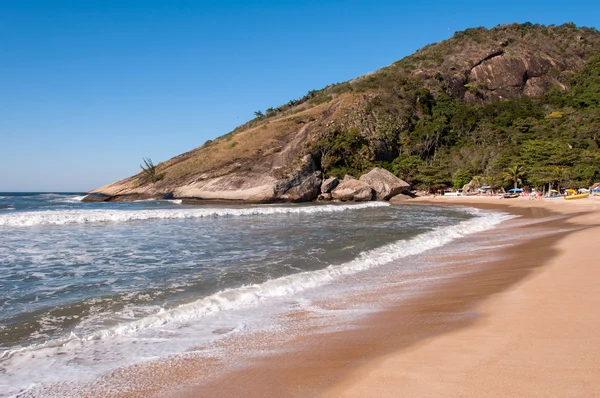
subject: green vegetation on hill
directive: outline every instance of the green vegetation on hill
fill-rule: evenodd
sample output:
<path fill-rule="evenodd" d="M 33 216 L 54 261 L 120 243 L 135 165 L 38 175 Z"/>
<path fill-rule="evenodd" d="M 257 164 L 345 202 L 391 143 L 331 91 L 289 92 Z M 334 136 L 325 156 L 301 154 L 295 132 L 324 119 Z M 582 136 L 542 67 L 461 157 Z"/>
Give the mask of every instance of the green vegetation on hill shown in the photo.
<path fill-rule="evenodd" d="M 435 45 L 376 73 L 362 78 L 351 85 L 353 91 L 362 95 L 364 105 L 347 120 L 321 132 L 313 151 L 326 175 L 361 174 L 376 165 L 386 168 L 416 187 L 426 189 L 452 187 L 458 188 L 473 179 L 497 187 L 512 187 L 517 181 L 520 186 L 541 187 L 550 184 L 563 186 L 586 187 L 600 179 L 600 56 L 592 56 L 581 72 L 565 70 L 550 71 L 550 83 L 545 95 L 534 97 L 523 96 L 495 101 L 486 99 L 484 94 L 458 98 L 451 95 L 441 72 L 431 73 L 430 79 L 406 72 L 442 62 L 456 45 L 452 40 L 470 40 L 480 44 L 494 32 L 479 28 L 460 32 L 451 40 Z M 588 29 L 580 30 L 570 23 L 554 28 L 528 24 L 516 25 L 494 29 L 502 30 L 503 35 L 495 35 L 494 39 L 505 36 L 511 41 L 514 34 L 532 39 L 531 45 L 537 46 L 545 37 L 552 36 L 552 43 L 542 44 L 547 48 L 558 42 L 563 47 L 556 50 L 568 57 L 578 52 L 598 53 L 598 31 Z M 585 49 L 577 44 L 584 41 L 583 32 L 596 41 Z M 519 168 L 518 181 L 507 176 L 515 167 Z M 467 92 L 481 89 L 475 85 L 464 84 Z M 536 35 L 526 35 L 532 30 L 536 30 Z"/>
<path fill-rule="evenodd" d="M 327 174 L 361 174 L 375 165 L 383 166 L 415 186 L 424 188 L 453 187 L 458 188 L 477 176 L 479 180 L 494 186 L 512 186 L 515 180 L 506 176 L 515 165 L 520 167 L 519 180 L 525 186 L 540 187 L 549 183 L 585 187 L 600 179 L 600 57 L 593 57 L 582 72 L 571 75 L 569 90 L 552 89 L 543 97 L 511 99 L 489 104 L 470 104 L 443 93 L 434 98 L 429 92 L 416 90 L 413 100 L 418 112 L 412 117 L 403 117 L 390 98 L 381 99 L 378 106 L 370 110 L 377 121 L 372 141 L 366 139 L 354 129 L 339 131 L 324 136 L 321 145 L 329 145 L 321 164 Z M 373 151 L 374 141 L 386 150 Z"/>
<path fill-rule="evenodd" d="M 515 184 L 525 187 L 561 186 L 584 187 L 600 180 L 600 32 L 590 28 L 579 28 L 571 23 L 553 27 L 526 23 L 505 25 L 490 29 L 476 28 L 458 32 L 450 39 L 423 47 L 415 53 L 375 72 L 346 82 L 333 84 L 282 105 L 255 112 L 255 118 L 205 145 L 157 165 L 156 178 L 144 170 L 141 183 L 152 183 L 156 191 L 170 192 L 176 187 L 234 173 L 269 173 L 277 179 L 291 177 L 296 163 L 310 153 L 318 168 L 327 176 L 361 175 L 375 166 L 386 168 L 418 189 L 459 188 L 472 180 L 498 187 L 512 188 Z"/>

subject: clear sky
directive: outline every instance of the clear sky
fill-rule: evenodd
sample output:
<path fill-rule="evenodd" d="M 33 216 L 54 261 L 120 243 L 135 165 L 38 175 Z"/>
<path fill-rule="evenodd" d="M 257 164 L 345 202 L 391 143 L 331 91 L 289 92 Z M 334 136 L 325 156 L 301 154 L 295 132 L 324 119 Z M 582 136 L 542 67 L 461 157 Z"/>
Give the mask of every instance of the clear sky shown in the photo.
<path fill-rule="evenodd" d="M 556 25 L 572 21 L 579 26 L 600 27 L 600 0 L 571 1 L 434 1 L 336 1 L 269 0 L 258 1 L 50 0 L 44 1 L 0 0 L 0 191 L 86 191 L 137 173 L 143 156 L 159 163 L 226 133 L 253 117 L 255 111 L 277 106 L 332 83 L 344 81 L 378 69 L 408 55 L 426 44 L 446 39 L 456 31 L 479 26 L 492 27 L 500 23 L 526 22 Z"/>

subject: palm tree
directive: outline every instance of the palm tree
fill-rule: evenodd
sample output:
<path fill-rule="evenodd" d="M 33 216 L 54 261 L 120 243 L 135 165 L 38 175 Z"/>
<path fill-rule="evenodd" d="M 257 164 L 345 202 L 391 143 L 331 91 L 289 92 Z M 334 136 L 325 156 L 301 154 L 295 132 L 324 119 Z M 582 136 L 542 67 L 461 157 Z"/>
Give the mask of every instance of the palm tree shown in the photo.
<path fill-rule="evenodd" d="M 560 192 L 560 188 L 563 183 L 567 183 L 569 179 L 569 173 L 567 168 L 563 167 L 556 166 L 550 170 L 549 177 L 551 181 L 551 190 L 555 183 L 557 184 L 557 188 Z"/>
<path fill-rule="evenodd" d="M 519 165 L 514 165 L 507 168 L 506 171 L 503 176 L 506 180 L 511 181 L 513 182 L 514 186 L 514 188 L 517 188 L 519 183 L 522 183 L 522 177 L 523 177 L 525 173 L 523 167 Z"/>

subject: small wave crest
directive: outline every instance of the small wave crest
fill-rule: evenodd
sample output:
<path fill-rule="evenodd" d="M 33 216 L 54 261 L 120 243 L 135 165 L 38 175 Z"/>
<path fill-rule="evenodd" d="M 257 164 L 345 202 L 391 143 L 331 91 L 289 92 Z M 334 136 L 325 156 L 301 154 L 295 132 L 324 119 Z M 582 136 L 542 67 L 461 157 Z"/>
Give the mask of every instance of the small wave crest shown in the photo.
<path fill-rule="evenodd" d="M 87 195 L 76 195 L 76 196 L 64 198 L 57 200 L 58 201 L 66 202 L 71 203 L 77 203 L 82 201 Z"/>
<path fill-rule="evenodd" d="M 184 202 L 180 199 L 159 199 L 152 198 L 148 199 L 143 199 L 132 201 L 135 202 L 166 202 L 176 204 L 181 204 Z"/>
<path fill-rule="evenodd" d="M 122 222 L 163 219 L 190 219 L 212 217 L 229 217 L 263 215 L 340 212 L 352 209 L 360 209 L 385 206 L 390 206 L 385 202 L 368 202 L 362 204 L 332 205 L 300 206 L 259 207 L 245 208 L 217 208 L 173 209 L 139 210 L 107 210 L 103 209 L 93 210 L 69 210 L 35 211 L 0 215 L 0 226 L 21 227 L 48 225 L 82 224 L 108 222 Z"/>

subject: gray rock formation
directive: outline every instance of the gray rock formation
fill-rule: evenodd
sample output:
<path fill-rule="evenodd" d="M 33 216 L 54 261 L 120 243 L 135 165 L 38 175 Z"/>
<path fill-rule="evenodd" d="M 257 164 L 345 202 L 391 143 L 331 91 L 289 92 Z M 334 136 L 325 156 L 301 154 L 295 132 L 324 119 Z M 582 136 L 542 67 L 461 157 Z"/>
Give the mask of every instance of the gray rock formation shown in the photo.
<path fill-rule="evenodd" d="M 326 179 L 325 179 L 321 185 L 321 193 L 329 193 L 339 184 L 339 180 L 335 177 L 330 177 Z"/>
<path fill-rule="evenodd" d="M 105 202 L 110 200 L 112 196 L 102 194 L 100 193 L 93 193 L 88 195 L 87 195 L 81 200 L 84 202 Z"/>
<path fill-rule="evenodd" d="M 354 179 L 346 179 L 340 183 L 332 192 L 333 199 L 343 201 L 368 201 L 372 200 L 373 196 L 373 191 L 371 187 L 367 184 L 361 181 Z"/>
<path fill-rule="evenodd" d="M 283 200 L 291 202 L 303 202 L 315 200 L 320 192 L 322 181 L 322 173 L 316 169 L 314 162 L 311 155 L 307 155 L 302 158 L 302 163 L 296 173 L 287 179 L 278 181 L 274 193 L 274 200 Z"/>
<path fill-rule="evenodd" d="M 332 198 L 332 194 L 330 193 L 322 193 L 318 196 L 317 200 L 320 201 L 330 201 Z"/>
<path fill-rule="evenodd" d="M 375 191 L 375 200 L 387 200 L 396 195 L 408 189 L 410 185 L 397 177 L 387 170 L 380 168 L 374 168 L 369 172 L 361 176 L 359 180 L 369 185 Z"/>
<path fill-rule="evenodd" d="M 296 176 L 292 186 L 283 194 L 278 197 L 282 199 L 291 202 L 305 202 L 314 200 L 319 194 L 322 178 L 320 170 L 308 174 Z"/>
<path fill-rule="evenodd" d="M 406 192 L 405 193 L 401 193 L 390 198 L 389 201 L 392 204 L 396 204 L 401 203 L 405 201 L 413 198 L 417 196 L 415 195 L 410 194 Z"/>

